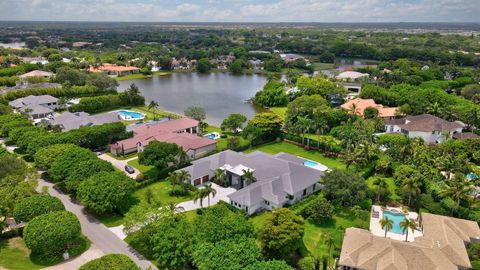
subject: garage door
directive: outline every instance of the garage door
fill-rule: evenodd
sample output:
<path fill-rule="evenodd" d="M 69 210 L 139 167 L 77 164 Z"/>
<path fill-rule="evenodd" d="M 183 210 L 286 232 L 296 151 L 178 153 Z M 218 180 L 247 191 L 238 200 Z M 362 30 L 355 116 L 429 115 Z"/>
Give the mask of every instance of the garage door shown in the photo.
<path fill-rule="evenodd" d="M 209 175 L 207 175 L 202 178 L 202 183 L 208 182 L 209 180 Z"/>
<path fill-rule="evenodd" d="M 201 178 L 198 178 L 193 180 L 193 184 L 196 186 L 201 184 Z"/>

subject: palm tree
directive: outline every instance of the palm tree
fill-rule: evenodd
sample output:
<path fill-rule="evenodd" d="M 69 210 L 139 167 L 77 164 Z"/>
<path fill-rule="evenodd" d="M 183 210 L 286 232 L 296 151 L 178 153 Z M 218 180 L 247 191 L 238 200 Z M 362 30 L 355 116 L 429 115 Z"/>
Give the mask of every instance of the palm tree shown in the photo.
<path fill-rule="evenodd" d="M 180 214 L 184 212 L 185 212 L 185 208 L 176 204 L 172 202 L 171 202 L 166 205 L 166 210 L 173 216 Z"/>
<path fill-rule="evenodd" d="M 420 185 L 421 185 L 417 178 L 408 178 L 406 179 L 405 179 L 401 187 L 408 195 L 408 204 L 406 205 L 410 206 L 412 196 L 415 196 L 421 193 Z"/>
<path fill-rule="evenodd" d="M 378 190 L 376 198 L 376 202 L 380 202 L 380 198 L 382 193 L 381 191 L 389 190 L 388 189 L 388 183 L 387 183 L 385 178 L 381 177 L 377 177 L 373 182 L 373 184 Z"/>
<path fill-rule="evenodd" d="M 335 244 L 334 240 L 331 234 L 330 233 L 326 233 L 324 236 L 324 241 L 325 245 L 327 245 L 329 253 L 328 267 L 329 265 L 330 267 L 330 262 L 332 255 L 332 250 Z"/>
<path fill-rule="evenodd" d="M 379 222 L 381 226 L 385 231 L 385 239 L 387 236 L 387 232 L 392 229 L 393 225 L 393 220 L 391 220 L 386 216 L 384 216 Z"/>
<path fill-rule="evenodd" d="M 154 117 L 154 121 L 156 118 L 156 111 L 159 105 L 158 103 L 152 100 L 149 104 L 148 106 L 148 110 L 152 110 Z"/>
<path fill-rule="evenodd" d="M 204 193 L 207 195 L 208 205 L 210 208 L 210 196 L 211 194 L 212 198 L 214 198 L 217 192 L 212 186 L 211 184 L 206 184 L 204 187 Z"/>
<path fill-rule="evenodd" d="M 445 183 L 443 190 L 440 191 L 439 194 L 442 197 L 449 197 L 454 201 L 456 205 L 451 207 L 451 215 L 453 215 L 455 208 L 459 206 L 462 201 L 472 202 L 472 197 L 471 195 L 475 188 L 470 181 L 466 178 L 460 173 L 456 173 L 453 179 L 450 179 L 448 184 Z"/>
<path fill-rule="evenodd" d="M 201 208 L 203 208 L 203 200 L 208 196 L 205 191 L 205 189 L 199 189 L 195 194 L 193 200 L 193 201 L 195 204 L 198 200 L 200 203 Z"/>
<path fill-rule="evenodd" d="M 178 173 L 174 172 L 169 172 L 168 177 L 167 175 L 167 179 L 171 184 L 174 189 L 176 185 L 180 183 L 180 179 Z"/>
<path fill-rule="evenodd" d="M 177 175 L 179 183 L 186 192 L 186 190 L 191 181 L 191 176 L 188 171 L 182 170 L 178 172 Z"/>
<path fill-rule="evenodd" d="M 178 165 L 182 165 L 186 163 L 189 158 L 188 154 L 182 149 L 184 148 L 180 148 L 180 151 L 178 157 Z"/>
<path fill-rule="evenodd" d="M 214 178 L 216 183 L 222 185 L 222 186 L 226 186 L 228 185 L 227 180 L 227 176 L 224 170 L 220 169 L 216 169 L 214 172 Z"/>
<path fill-rule="evenodd" d="M 406 236 L 405 241 L 408 241 L 408 229 L 411 229 L 413 234 L 415 229 L 416 231 L 417 227 L 415 221 L 411 220 L 407 218 L 405 218 L 401 223 L 400 221 L 400 226 L 403 230 L 404 234 L 406 231 Z"/>
<path fill-rule="evenodd" d="M 143 194 L 146 201 L 149 205 L 153 203 L 154 198 L 154 194 L 151 188 L 147 188 L 145 191 L 145 193 Z"/>
<path fill-rule="evenodd" d="M 242 168 L 243 175 L 244 176 L 242 176 L 247 186 L 257 181 L 256 177 L 253 175 L 253 171 L 248 169 L 247 170 L 243 169 Z"/>

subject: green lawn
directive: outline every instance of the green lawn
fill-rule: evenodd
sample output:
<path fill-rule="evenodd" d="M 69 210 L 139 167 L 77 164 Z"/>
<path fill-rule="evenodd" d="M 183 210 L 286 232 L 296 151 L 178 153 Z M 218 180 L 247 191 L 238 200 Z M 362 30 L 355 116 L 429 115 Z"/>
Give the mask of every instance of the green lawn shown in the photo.
<path fill-rule="evenodd" d="M 227 144 L 228 138 L 232 137 L 234 135 L 230 132 L 225 132 L 220 129 L 220 128 L 213 126 L 208 126 L 206 130 L 203 132 L 204 134 L 212 132 L 218 132 L 216 133 L 227 135 L 227 138 L 219 138 L 217 141 L 217 150 L 221 151 L 227 149 Z M 248 145 L 248 141 L 239 136 L 241 146 Z"/>
<path fill-rule="evenodd" d="M 122 81 L 136 79 L 145 79 L 150 78 L 153 76 L 161 76 L 171 74 L 171 72 L 157 71 L 159 72 L 154 72 L 152 76 L 150 76 L 144 75 L 140 73 L 127 75 L 114 78 L 118 81 Z"/>
<path fill-rule="evenodd" d="M 176 114 L 164 111 L 165 110 L 158 109 L 152 110 L 148 108 L 148 103 L 147 105 L 128 107 L 124 108 L 129 110 L 136 111 L 146 114 L 146 116 L 145 120 L 152 120 L 155 118 L 153 117 L 160 118 L 168 117 L 175 118 L 179 118 L 180 116 Z M 139 122 L 135 120 L 136 121 L 128 121 L 128 123 L 135 122 Z"/>
<path fill-rule="evenodd" d="M 334 68 L 334 64 L 330 63 L 325 63 L 315 62 L 311 64 L 314 66 L 315 70 L 323 70 L 332 69 Z"/>
<path fill-rule="evenodd" d="M 137 159 L 135 159 L 128 162 L 126 163 L 129 165 L 133 167 L 137 170 L 144 174 L 149 171 L 156 168 L 154 166 L 150 166 L 144 165 L 139 164 L 139 160 Z"/>
<path fill-rule="evenodd" d="M 343 169 L 345 168 L 345 164 L 338 158 L 330 158 L 324 157 L 322 153 L 314 150 L 305 150 L 304 148 L 291 144 L 284 142 L 274 142 L 255 147 L 246 151 L 247 153 L 252 152 L 258 150 L 271 154 L 276 154 L 282 152 L 298 156 L 318 162 L 330 168 L 334 168 Z"/>

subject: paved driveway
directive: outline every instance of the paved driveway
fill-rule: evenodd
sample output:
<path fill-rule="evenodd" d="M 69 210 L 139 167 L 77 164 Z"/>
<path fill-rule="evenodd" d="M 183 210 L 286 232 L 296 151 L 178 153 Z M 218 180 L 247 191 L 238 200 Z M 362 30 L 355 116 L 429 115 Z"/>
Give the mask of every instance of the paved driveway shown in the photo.
<path fill-rule="evenodd" d="M 98 258 L 106 254 L 100 250 L 96 245 L 92 244 L 89 249 L 80 256 L 56 265 L 49 267 L 43 269 L 48 270 L 64 270 L 77 269 L 84 264 L 90 261 Z"/>
<path fill-rule="evenodd" d="M 136 179 L 137 175 L 140 173 L 137 168 L 136 170 L 135 168 L 135 172 L 132 174 L 127 173 L 125 170 L 125 166 L 129 164 L 128 163 L 129 161 L 137 159 L 139 157 L 135 157 L 128 159 L 124 160 L 120 160 L 116 159 L 105 153 L 98 156 L 101 159 L 110 162 L 113 166 L 117 168 L 123 172 L 128 176 L 134 179 Z"/>
<path fill-rule="evenodd" d="M 85 210 L 83 205 L 73 200 L 67 195 L 53 188 L 53 184 L 39 178 L 37 189 L 41 193 L 43 185 L 48 187 L 48 193 L 52 196 L 59 198 L 65 206 L 66 210 L 75 214 L 80 222 L 83 234 L 92 242 L 92 246 L 96 246 L 103 254 L 108 254 L 115 253 L 124 254 L 130 257 L 137 265 L 143 269 L 157 269 L 154 265 L 126 243 L 118 237 L 99 221 Z M 87 260 L 93 253 L 83 253 L 77 261 Z M 75 268 L 54 268 L 57 269 L 77 269 Z"/>

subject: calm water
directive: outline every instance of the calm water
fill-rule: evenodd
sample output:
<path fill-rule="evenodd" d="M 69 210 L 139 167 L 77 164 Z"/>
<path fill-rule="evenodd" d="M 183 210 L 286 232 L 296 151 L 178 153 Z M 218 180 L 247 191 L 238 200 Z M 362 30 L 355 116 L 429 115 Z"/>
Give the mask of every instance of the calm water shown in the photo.
<path fill-rule="evenodd" d="M 207 115 L 207 122 L 213 125 L 219 126 L 223 119 L 232 113 L 240 113 L 245 115 L 250 118 L 259 110 L 252 105 L 244 102 L 254 96 L 257 91 L 262 89 L 266 82 L 266 77 L 259 75 L 234 75 L 227 73 L 212 73 L 208 74 L 188 73 L 174 73 L 170 75 L 157 76 L 147 79 L 139 79 L 123 81 L 119 82 L 119 90 L 125 90 L 131 83 L 135 83 L 140 89 L 148 104 L 151 100 L 155 100 L 161 108 L 171 112 L 183 114 L 184 110 L 190 106 L 199 106 L 205 108 Z"/>

